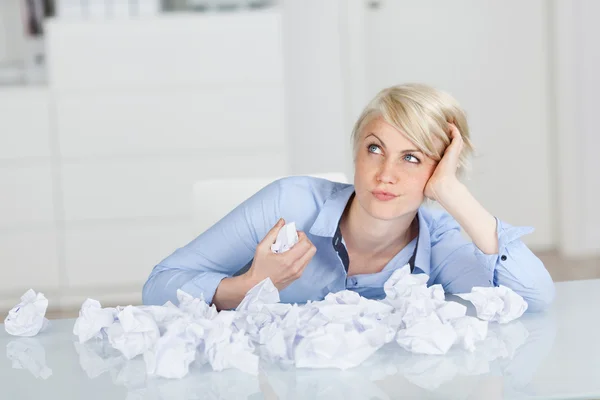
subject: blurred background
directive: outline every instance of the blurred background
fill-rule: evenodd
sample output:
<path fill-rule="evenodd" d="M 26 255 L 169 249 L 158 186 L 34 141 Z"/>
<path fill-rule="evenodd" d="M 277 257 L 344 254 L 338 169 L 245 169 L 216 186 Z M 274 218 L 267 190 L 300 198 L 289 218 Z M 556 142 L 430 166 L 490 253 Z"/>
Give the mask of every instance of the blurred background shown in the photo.
<path fill-rule="evenodd" d="M 142 285 L 155 264 L 202 231 L 194 220 L 193 183 L 200 180 L 340 172 L 353 179 L 350 134 L 352 125 L 367 101 L 380 89 L 397 83 L 423 82 L 451 92 L 467 110 L 477 154 L 467 183 L 476 196 L 493 214 L 514 225 L 534 226 L 536 231 L 523 239 L 546 263 L 555 280 L 600 278 L 600 177 L 599 138 L 596 120 L 600 82 L 600 2 L 595 0 L 450 0 L 27 0 L 0 0 L 0 311 L 9 310 L 27 288 L 43 292 L 50 299 L 50 315 L 73 315 L 88 296 L 106 305 L 140 303 Z"/>

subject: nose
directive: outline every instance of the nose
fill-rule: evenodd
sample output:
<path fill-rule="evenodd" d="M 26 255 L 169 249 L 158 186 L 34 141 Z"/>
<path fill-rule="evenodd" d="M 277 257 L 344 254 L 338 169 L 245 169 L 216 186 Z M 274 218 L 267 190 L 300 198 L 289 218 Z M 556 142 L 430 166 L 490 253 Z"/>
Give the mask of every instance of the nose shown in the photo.
<path fill-rule="evenodd" d="M 381 165 L 377 175 L 377 180 L 384 184 L 393 184 L 397 183 L 398 177 L 394 162 L 390 160 L 385 160 Z"/>

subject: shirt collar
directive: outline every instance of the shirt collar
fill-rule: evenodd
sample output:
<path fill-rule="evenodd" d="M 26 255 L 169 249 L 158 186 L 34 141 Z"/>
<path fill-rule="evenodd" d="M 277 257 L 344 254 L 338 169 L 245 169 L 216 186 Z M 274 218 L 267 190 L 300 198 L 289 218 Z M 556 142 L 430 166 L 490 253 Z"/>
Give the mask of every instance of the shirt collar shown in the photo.
<path fill-rule="evenodd" d="M 345 209 L 350 197 L 354 192 L 354 185 L 349 185 L 333 193 L 325 202 L 315 221 L 310 229 L 309 233 L 313 235 L 333 238 L 337 229 L 341 217 Z"/>
<path fill-rule="evenodd" d="M 325 202 L 315 221 L 310 229 L 309 233 L 313 235 L 333 238 L 336 232 L 341 217 L 347 205 L 349 199 L 354 192 L 354 186 L 350 185 L 333 193 Z M 430 274 L 430 265 L 431 243 L 429 226 L 426 221 L 421 208 L 418 213 L 419 229 L 418 240 L 414 265 L 415 271 L 412 273 L 421 273 Z"/>
<path fill-rule="evenodd" d="M 422 208 L 420 208 L 417 215 L 418 215 L 419 227 L 418 241 L 414 266 L 415 270 L 421 270 L 419 271 L 414 271 L 413 273 L 421 272 L 430 275 L 431 265 L 431 240 L 429 227 L 424 217 Z"/>

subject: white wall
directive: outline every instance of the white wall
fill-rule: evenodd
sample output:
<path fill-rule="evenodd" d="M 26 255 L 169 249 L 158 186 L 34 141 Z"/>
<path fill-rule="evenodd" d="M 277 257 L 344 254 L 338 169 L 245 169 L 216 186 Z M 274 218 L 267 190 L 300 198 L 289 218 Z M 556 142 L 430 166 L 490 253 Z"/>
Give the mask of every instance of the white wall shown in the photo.
<path fill-rule="evenodd" d="M 423 82 L 446 90 L 457 98 L 468 114 L 472 138 L 477 149 L 468 186 L 481 203 L 493 214 L 514 225 L 533 225 L 537 231 L 523 238 L 525 242 L 536 249 L 552 248 L 555 242 L 554 201 L 549 123 L 550 89 L 546 2 L 542 0 L 522 2 L 517 0 L 498 2 L 483 2 L 476 0 L 459 0 L 448 2 L 429 0 L 417 1 L 400 0 L 392 2 L 382 1 L 379 8 L 365 10 L 367 44 L 364 53 L 367 66 L 367 86 L 371 96 L 384 87 L 405 82 Z"/>
<path fill-rule="evenodd" d="M 600 12 L 600 3 L 593 0 L 580 0 L 576 1 L 556 0 L 552 2 L 553 31 L 554 39 L 553 43 L 556 86 L 555 118 L 557 147 L 556 160 L 558 166 L 557 175 L 559 187 L 558 198 L 560 206 L 559 217 L 559 247 L 563 253 L 574 256 L 585 256 L 600 254 L 600 211 L 600 179 L 597 174 L 600 169 L 600 158 L 596 155 L 600 145 L 597 120 L 598 110 L 598 94 L 600 90 L 600 49 L 597 38 L 600 37 L 600 28 L 596 20 Z"/>
<path fill-rule="evenodd" d="M 352 176 L 350 152 L 350 135 L 345 94 L 345 66 L 343 62 L 342 35 L 341 27 L 344 22 L 345 7 L 342 0 L 323 1 L 319 0 L 282 0 L 283 24 L 283 44 L 285 65 L 286 119 L 286 130 L 290 160 L 290 171 L 295 174 L 340 171 Z"/>
<path fill-rule="evenodd" d="M 478 150 L 468 184 L 478 199 L 494 214 L 512 224 L 535 226 L 536 232 L 523 238 L 535 250 L 551 249 L 557 245 L 557 191 L 555 153 L 555 136 L 552 124 L 553 92 L 550 4 L 541 0 L 523 3 L 516 0 L 501 3 L 464 0 L 449 3 L 436 1 L 382 1 L 379 8 L 370 9 L 367 1 L 357 0 L 324 2 L 288 0 L 284 2 L 284 40 L 288 129 L 292 172 L 297 173 L 336 168 L 342 163 L 349 178 L 353 173 L 349 137 L 353 122 L 369 99 L 383 87 L 401 82 L 422 81 L 446 89 L 459 99 L 469 114 L 472 135 Z"/>

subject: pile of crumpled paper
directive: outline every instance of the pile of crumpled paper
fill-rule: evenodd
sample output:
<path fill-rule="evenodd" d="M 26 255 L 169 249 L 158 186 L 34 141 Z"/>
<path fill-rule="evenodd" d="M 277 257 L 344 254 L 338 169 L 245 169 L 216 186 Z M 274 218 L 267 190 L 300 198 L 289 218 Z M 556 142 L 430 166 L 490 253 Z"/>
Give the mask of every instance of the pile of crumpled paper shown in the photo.
<path fill-rule="evenodd" d="M 177 291 L 179 306 L 169 302 L 162 306 L 135 306 L 102 308 L 98 301 L 88 299 L 83 304 L 73 330 L 80 343 L 96 340 L 106 341 L 128 359 L 142 355 L 148 375 L 169 378 L 182 378 L 189 372 L 190 364 L 200 365 L 208 363 L 215 371 L 233 368 L 257 375 L 259 359 L 306 368 L 351 368 L 359 365 L 385 344 L 395 341 L 401 348 L 414 353 L 443 355 L 454 345 L 472 352 L 487 335 L 489 321 L 505 323 L 521 316 L 527 307 L 526 301 L 507 287 L 476 288 L 460 297 L 473 303 L 478 317 L 466 316 L 466 306 L 446 299 L 442 285 L 427 287 L 428 275 L 411 273 L 408 265 L 394 272 L 384 287 L 386 297 L 382 300 L 369 300 L 349 290 L 328 294 L 324 300 L 300 305 L 279 303 L 279 292 L 268 278 L 251 289 L 236 310 L 219 312 L 202 298 L 195 298 L 182 291 Z M 11 310 L 5 321 L 6 332 L 22 336 L 32 336 L 47 328 L 48 324 L 44 317 L 47 301 L 44 296 L 31 290 L 24 295 L 21 302 Z"/>

